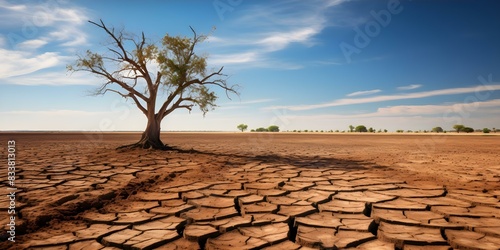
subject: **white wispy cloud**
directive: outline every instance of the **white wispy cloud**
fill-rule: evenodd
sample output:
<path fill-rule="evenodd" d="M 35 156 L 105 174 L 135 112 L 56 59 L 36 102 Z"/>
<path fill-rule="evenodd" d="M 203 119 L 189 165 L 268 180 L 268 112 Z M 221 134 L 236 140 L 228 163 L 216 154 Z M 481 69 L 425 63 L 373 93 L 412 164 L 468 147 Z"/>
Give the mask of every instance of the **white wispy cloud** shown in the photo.
<path fill-rule="evenodd" d="M 47 52 L 33 55 L 32 53 L 14 50 L 6 50 L 0 48 L 0 58 L 3 58 L 0 61 L 0 79 L 9 77 L 29 74 L 37 71 L 43 69 L 52 67 L 58 65 L 63 61 L 63 57 L 62 57 L 57 53 L 51 52 Z"/>
<path fill-rule="evenodd" d="M 317 120 L 332 119 L 346 119 L 369 118 L 398 117 L 402 118 L 409 117 L 418 117 L 435 116 L 437 115 L 441 117 L 446 116 L 456 116 L 469 117 L 473 114 L 477 115 L 484 114 L 492 114 L 490 113 L 500 114 L 500 99 L 492 99 L 494 100 L 472 102 L 470 103 L 459 103 L 435 105 L 404 105 L 378 108 L 377 111 L 373 112 L 358 114 L 350 114 L 346 115 L 342 114 L 326 114 L 304 115 L 285 115 L 284 118 L 289 119 Z"/>
<path fill-rule="evenodd" d="M 223 51 L 214 53 L 209 58 L 209 62 L 218 65 L 228 65 L 233 64 L 240 65 L 244 64 L 245 67 L 257 67 L 291 69 L 295 69 L 302 68 L 302 66 L 292 62 L 281 62 L 277 59 L 270 56 L 273 52 L 285 50 L 293 44 L 299 44 L 307 47 L 314 46 L 317 42 L 314 37 L 321 33 L 325 27 L 329 25 L 327 18 L 327 14 L 328 10 L 348 0 L 320 1 L 314 1 L 305 3 L 301 1 L 289 0 L 290 1 L 273 2 L 263 5 L 256 5 L 249 7 L 241 13 L 240 17 L 233 21 L 240 31 L 240 36 L 233 36 L 229 38 L 223 37 L 213 37 L 209 39 L 210 48 Z M 240 51 L 237 53 L 231 53 L 227 51 Z"/>
<path fill-rule="evenodd" d="M 38 85 L 50 85 L 54 86 L 69 85 L 84 85 L 97 86 L 102 84 L 102 80 L 96 77 L 85 72 L 80 72 L 68 73 L 63 69 L 59 72 L 37 72 L 30 74 L 16 76 L 3 79 L 2 80 L 3 83 L 19 85 L 33 86 Z"/>
<path fill-rule="evenodd" d="M 47 40 L 41 39 L 34 39 L 30 40 L 27 40 L 18 44 L 17 47 L 23 50 L 35 50 L 47 44 L 48 42 Z"/>
<path fill-rule="evenodd" d="M 232 109 L 238 109 L 245 108 L 249 107 L 254 104 L 259 104 L 272 102 L 276 100 L 277 99 L 255 99 L 253 100 L 228 102 L 219 104 L 220 108 L 218 109 L 225 109 L 223 110 Z"/>
<path fill-rule="evenodd" d="M 7 115 L 32 115 L 53 116 L 89 116 L 104 115 L 112 113 L 110 112 L 91 111 L 77 110 L 43 110 L 39 111 L 27 110 L 19 110 L 15 111 L 10 111 L 0 112 L 0 114 Z"/>
<path fill-rule="evenodd" d="M 58 42 L 62 44 L 69 44 L 82 45 L 87 42 L 87 38 L 85 34 L 82 30 L 82 26 L 88 19 L 87 11 L 80 7 L 70 5 L 66 2 L 60 1 L 32 3 L 28 5 L 24 5 L 14 4 L 7 1 L 0 1 L 0 27 L 5 27 L 18 28 L 18 32 L 11 32 L 9 35 L 16 38 L 17 44 L 11 44 L 14 48 L 24 40 L 35 39 L 40 39 L 49 42 Z"/>
<path fill-rule="evenodd" d="M 254 99 L 256 100 L 251 100 L 239 102 L 238 104 L 242 105 L 251 104 L 266 103 L 275 101 L 277 99 Z"/>
<path fill-rule="evenodd" d="M 76 84 L 76 81 L 67 79 L 65 66 L 74 55 L 74 50 L 87 43 L 87 36 L 82 27 L 89 18 L 85 9 L 75 6 L 71 2 L 59 1 L 40 2 L 28 4 L 18 4 L 8 1 L 0 0 L 0 27 L 12 31 L 4 35 L 9 39 L 1 38 L 0 44 L 0 83 L 19 84 L 59 84 L 63 85 L 70 84 Z"/>
<path fill-rule="evenodd" d="M 359 91 L 355 92 L 345 95 L 349 97 L 356 96 L 369 95 L 381 92 L 381 90 L 379 89 L 373 89 L 375 90 Z"/>
<path fill-rule="evenodd" d="M 357 104 L 372 103 L 388 101 L 410 99 L 414 99 L 430 97 L 434 96 L 451 95 L 473 93 L 478 93 L 488 91 L 490 92 L 500 90 L 500 84 L 494 84 L 490 85 L 481 85 L 473 87 L 458 88 L 454 88 L 421 92 L 418 92 L 406 94 L 386 95 L 362 98 L 347 98 L 335 100 L 331 102 L 318 104 L 306 105 L 282 106 L 278 106 L 268 107 L 264 109 L 285 109 L 297 111 L 306 110 L 310 110 L 330 107 L 339 106 L 352 105 Z"/>
<path fill-rule="evenodd" d="M 211 62 L 218 65 L 221 64 L 237 64 L 244 63 L 253 62 L 258 60 L 258 54 L 255 52 L 242 52 L 244 53 L 224 54 L 220 54 L 211 56 L 210 59 Z"/>
<path fill-rule="evenodd" d="M 316 65 L 340 65 L 344 64 L 336 60 L 318 60 L 316 61 L 312 61 L 311 64 Z"/>
<path fill-rule="evenodd" d="M 500 99 L 495 99 L 491 100 L 485 101 L 480 101 L 468 103 L 442 104 L 444 105 L 407 105 L 379 108 L 376 113 L 371 114 L 373 115 L 380 116 L 391 116 L 396 115 L 400 116 L 409 115 L 423 115 L 442 114 L 446 114 L 457 113 L 459 114 L 475 112 L 479 109 L 489 108 L 500 107 Z"/>
<path fill-rule="evenodd" d="M 257 41 L 256 44 L 261 45 L 268 51 L 271 52 L 280 50 L 284 49 L 293 43 L 301 43 L 307 45 L 311 45 L 312 43 L 311 38 L 320 32 L 322 28 L 320 25 L 316 25 L 316 26 L 300 28 L 295 30 L 293 30 L 286 32 L 276 32 L 269 34 L 261 40 Z"/>
<path fill-rule="evenodd" d="M 397 87 L 398 90 L 411 90 L 416 89 L 422 87 L 422 85 L 420 84 L 412 84 L 410 85 Z"/>

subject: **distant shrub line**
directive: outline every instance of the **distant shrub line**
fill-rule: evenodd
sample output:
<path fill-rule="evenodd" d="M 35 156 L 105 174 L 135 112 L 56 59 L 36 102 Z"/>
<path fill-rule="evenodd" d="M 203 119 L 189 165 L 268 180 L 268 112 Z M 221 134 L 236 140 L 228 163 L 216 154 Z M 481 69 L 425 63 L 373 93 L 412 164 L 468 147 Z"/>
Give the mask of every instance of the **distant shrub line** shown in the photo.
<path fill-rule="evenodd" d="M 287 130 L 283 132 L 306 133 L 347 133 L 388 133 L 388 129 L 379 129 L 377 130 L 372 127 L 368 128 L 364 125 L 359 125 L 355 127 L 352 125 L 350 125 L 348 130 L 310 130 L 307 129 L 303 130 Z M 496 128 L 491 128 L 493 129 L 486 128 L 474 130 L 473 128 L 469 127 L 459 124 L 453 126 L 454 131 L 458 133 L 462 132 L 469 133 L 475 132 L 490 133 L 496 133 Z M 420 130 L 416 131 L 410 130 L 406 130 L 399 129 L 394 132 L 398 133 L 442 133 L 453 132 L 453 130 L 447 131 L 438 125 L 430 130 Z M 255 129 L 251 129 L 251 132 L 280 132 L 280 126 L 272 125 L 266 128 L 260 127 Z M 243 132 L 249 127 L 245 124 L 241 124 L 236 127 Z"/>

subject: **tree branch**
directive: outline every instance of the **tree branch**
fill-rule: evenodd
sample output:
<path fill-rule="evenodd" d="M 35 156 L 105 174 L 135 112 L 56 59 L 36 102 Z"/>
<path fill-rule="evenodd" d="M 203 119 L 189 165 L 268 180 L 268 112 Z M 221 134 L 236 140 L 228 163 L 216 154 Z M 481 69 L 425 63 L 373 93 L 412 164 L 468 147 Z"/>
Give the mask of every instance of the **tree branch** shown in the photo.
<path fill-rule="evenodd" d="M 197 79 L 194 79 L 188 82 L 188 85 L 194 84 L 196 83 L 202 85 L 215 85 L 225 90 L 226 94 L 226 95 L 230 100 L 229 92 L 238 95 L 238 93 L 234 88 L 239 85 L 230 86 L 232 87 L 227 86 L 227 85 L 224 80 L 207 81 L 214 76 L 225 76 L 225 75 L 221 73 L 224 67 L 222 67 L 216 72 L 214 72 L 205 77 L 201 80 Z"/>
<path fill-rule="evenodd" d="M 100 18 L 100 24 L 97 23 L 89 20 L 88 22 L 89 22 L 104 30 L 114 41 L 116 45 L 121 51 L 121 58 L 125 61 L 134 66 L 137 70 L 141 72 L 142 75 L 145 75 L 145 71 L 144 73 L 142 66 L 141 68 L 134 60 L 129 57 L 128 53 L 124 47 L 123 42 L 122 44 L 122 39 L 123 39 L 120 34 L 120 38 L 115 35 L 114 30 L 109 30 L 108 28 Z M 109 49 L 113 51 L 112 49 L 108 48 Z M 120 56 L 120 53 L 116 53 L 119 54 Z"/>
<path fill-rule="evenodd" d="M 121 96 L 125 98 L 129 97 L 128 96 L 128 95 L 122 93 L 116 90 L 107 88 L 101 93 L 104 94 L 109 91 L 112 92 L 116 93 Z"/>
<path fill-rule="evenodd" d="M 105 84 L 115 83 L 117 84 L 124 89 L 133 94 L 138 96 L 140 98 L 146 102 L 148 102 L 149 98 L 145 96 L 126 83 L 119 80 L 114 77 L 101 66 L 93 67 L 95 66 L 89 66 L 88 69 L 83 69 L 81 70 L 85 71 L 98 75 L 102 76 L 108 79 L 108 83 Z"/>
<path fill-rule="evenodd" d="M 104 94 L 109 91 L 112 92 L 116 93 L 126 99 L 129 97 L 133 99 L 137 107 L 146 115 L 147 113 L 147 111 L 139 101 L 135 95 L 131 93 L 127 94 L 124 94 L 116 90 L 107 88 L 101 93 Z"/>
<path fill-rule="evenodd" d="M 147 109 L 145 108 L 144 107 L 139 101 L 135 95 L 131 93 L 130 92 L 128 96 L 132 98 L 136 104 L 136 105 L 143 113 L 143 114 L 147 116 Z"/>
<path fill-rule="evenodd" d="M 196 100 L 192 98 L 188 97 L 189 98 L 184 98 L 180 97 L 170 108 L 166 109 L 163 115 L 159 115 L 162 119 L 175 110 L 179 108 L 185 108 L 189 110 L 190 112 L 192 109 L 192 108 L 196 102 Z M 188 104 L 180 105 L 185 101 L 190 101 L 194 103 L 192 104 L 186 105 Z"/>

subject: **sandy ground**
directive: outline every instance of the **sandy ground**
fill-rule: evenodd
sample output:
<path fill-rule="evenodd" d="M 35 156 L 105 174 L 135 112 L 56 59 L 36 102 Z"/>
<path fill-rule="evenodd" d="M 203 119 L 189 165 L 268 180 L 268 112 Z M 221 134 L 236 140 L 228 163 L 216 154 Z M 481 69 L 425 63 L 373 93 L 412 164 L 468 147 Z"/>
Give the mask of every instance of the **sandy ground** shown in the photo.
<path fill-rule="evenodd" d="M 421 134 L 417 135 L 350 134 L 224 133 L 164 133 L 162 140 L 183 152 L 167 152 L 150 150 L 116 151 L 117 146 L 132 143 L 139 139 L 138 133 L 2 133 L 0 139 L 4 167 L 7 163 L 7 140 L 15 140 L 16 144 L 15 223 L 15 243 L 9 242 L 8 226 L 3 230 L 0 249 L 86 249 L 201 249 L 304 249 L 313 248 L 336 249 L 447 249 L 452 248 L 485 249 L 500 249 L 500 135 Z M 0 223 L 9 224 L 9 189 L 7 166 L 1 174 Z"/>

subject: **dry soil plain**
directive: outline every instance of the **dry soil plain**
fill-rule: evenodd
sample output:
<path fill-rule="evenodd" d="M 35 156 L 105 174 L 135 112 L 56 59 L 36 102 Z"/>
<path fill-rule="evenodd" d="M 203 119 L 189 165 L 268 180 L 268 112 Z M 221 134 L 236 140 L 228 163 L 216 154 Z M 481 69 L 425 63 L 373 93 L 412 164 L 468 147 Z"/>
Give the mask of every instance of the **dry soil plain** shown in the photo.
<path fill-rule="evenodd" d="M 6 242 L 8 226 L 3 229 L 0 249 L 274 249 L 500 249 L 500 135 L 422 135 L 241 133 L 165 133 L 162 140 L 182 150 L 170 152 L 149 150 L 115 151 L 115 147 L 139 140 L 139 134 L 127 133 L 94 134 L 72 133 L 2 133 L 0 137 L 2 156 L 0 218 L 3 225 L 10 223 L 7 173 L 7 140 L 16 140 L 16 232 L 15 243 Z"/>

